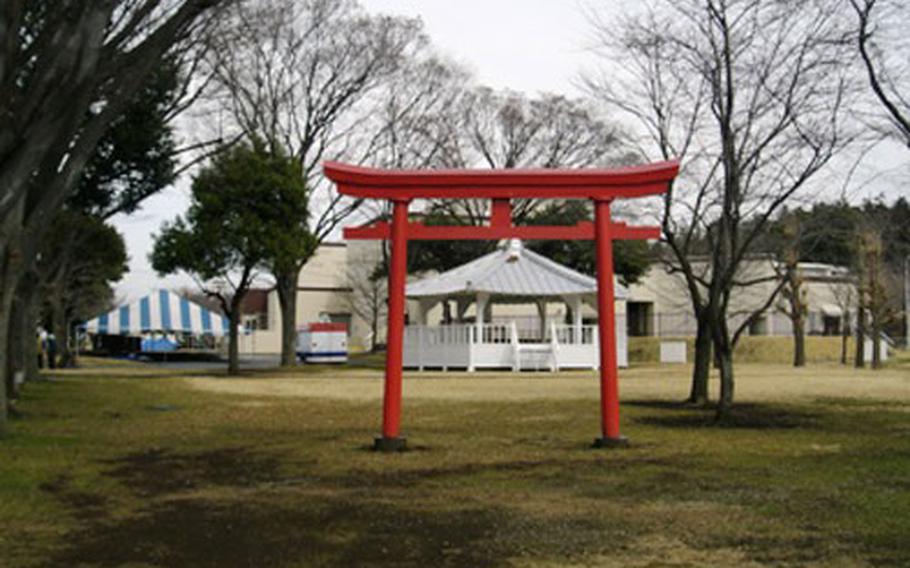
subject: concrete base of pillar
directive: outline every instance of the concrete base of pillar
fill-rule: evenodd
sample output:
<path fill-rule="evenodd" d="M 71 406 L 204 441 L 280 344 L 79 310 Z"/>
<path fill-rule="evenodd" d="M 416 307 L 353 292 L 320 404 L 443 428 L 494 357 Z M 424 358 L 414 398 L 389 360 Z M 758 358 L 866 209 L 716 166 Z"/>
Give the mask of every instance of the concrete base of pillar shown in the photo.
<path fill-rule="evenodd" d="M 374 451 L 386 453 L 397 452 L 401 452 L 406 450 L 406 438 L 402 437 L 392 438 L 378 437 L 374 439 Z"/>
<path fill-rule="evenodd" d="M 611 449 L 616 448 L 625 448 L 629 446 L 629 439 L 623 436 L 615 438 L 601 437 L 594 440 L 592 447 L 600 449 L 601 448 Z"/>

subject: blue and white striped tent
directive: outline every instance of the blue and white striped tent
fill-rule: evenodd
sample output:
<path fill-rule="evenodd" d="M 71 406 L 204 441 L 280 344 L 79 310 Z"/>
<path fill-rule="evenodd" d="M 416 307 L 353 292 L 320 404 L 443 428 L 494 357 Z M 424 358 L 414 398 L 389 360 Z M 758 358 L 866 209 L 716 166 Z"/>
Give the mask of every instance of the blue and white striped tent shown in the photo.
<path fill-rule="evenodd" d="M 160 332 L 169 333 L 180 332 L 196 335 L 210 334 L 216 336 L 227 335 L 229 328 L 229 319 L 166 289 L 156 290 L 134 302 L 122 306 L 86 322 L 85 328 L 89 333 L 138 336 L 146 332 Z"/>

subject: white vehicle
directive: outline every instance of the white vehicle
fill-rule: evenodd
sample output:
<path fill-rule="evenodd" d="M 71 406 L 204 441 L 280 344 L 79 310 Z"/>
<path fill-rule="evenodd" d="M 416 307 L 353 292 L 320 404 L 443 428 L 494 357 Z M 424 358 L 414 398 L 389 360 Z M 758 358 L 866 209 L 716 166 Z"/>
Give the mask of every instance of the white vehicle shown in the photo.
<path fill-rule="evenodd" d="M 348 360 L 347 337 L 347 325 L 343 323 L 309 323 L 298 330 L 296 348 L 296 353 L 299 359 L 306 363 L 344 363 Z"/>

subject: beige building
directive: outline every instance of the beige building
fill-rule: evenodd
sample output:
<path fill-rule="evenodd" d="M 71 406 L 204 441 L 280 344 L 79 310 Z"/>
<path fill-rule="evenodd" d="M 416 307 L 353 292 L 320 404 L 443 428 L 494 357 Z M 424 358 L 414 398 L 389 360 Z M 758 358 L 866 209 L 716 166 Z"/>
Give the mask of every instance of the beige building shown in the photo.
<path fill-rule="evenodd" d="M 683 274 L 669 270 L 663 263 L 655 263 L 640 282 L 629 287 L 630 294 L 627 306 L 629 336 L 685 337 L 695 335 L 696 324 L 688 289 Z M 839 335 L 856 301 L 856 287 L 848 270 L 842 267 L 816 263 L 800 263 L 799 268 L 807 310 L 805 321 L 807 333 L 811 335 Z M 753 258 L 743 263 L 737 279 L 744 284 L 735 290 L 731 299 L 729 313 L 729 325 L 734 329 L 740 325 L 756 310 L 765 304 L 779 283 L 777 261 L 770 256 Z M 747 335 L 792 335 L 791 319 L 785 313 L 786 299 L 779 295 L 764 314 L 750 325 Z M 694 266 L 703 276 L 707 273 L 707 263 L 694 260 Z"/>
<path fill-rule="evenodd" d="M 385 277 L 371 278 L 382 257 L 381 241 L 352 241 L 323 243 L 300 273 L 297 310 L 297 326 L 320 321 L 344 322 L 349 325 L 349 345 L 352 351 L 360 351 L 385 342 Z M 695 335 L 696 325 L 683 275 L 668 270 L 663 264 L 655 263 L 639 283 L 629 286 L 627 302 L 617 302 L 617 322 L 626 324 L 629 336 L 687 337 Z M 801 263 L 799 267 L 803 280 L 807 308 L 806 333 L 812 335 L 839 335 L 856 302 L 856 290 L 851 276 L 845 268 L 815 263 Z M 274 291 L 258 290 L 251 293 L 247 303 L 241 347 L 242 354 L 272 354 L 280 352 L 280 334 L 281 318 L 277 295 Z M 730 326 L 736 328 L 772 294 L 778 282 L 775 260 L 768 256 L 754 258 L 743 263 L 738 279 L 745 284 L 734 292 L 729 312 Z M 493 304 L 485 319 L 493 323 L 516 322 L 519 328 L 533 330 L 541 326 L 541 312 L 537 304 Z M 749 327 L 747 335 L 792 336 L 791 322 L 784 312 L 785 300 L 780 295 L 769 309 Z M 447 310 L 438 303 L 426 314 L 426 323 L 437 325 L 448 317 L 475 322 L 474 304 L 461 307 L 452 299 Z M 564 302 L 545 304 L 543 316 L 547 322 L 563 323 L 570 314 Z M 417 301 L 408 300 L 408 319 L 415 321 L 422 315 Z M 582 314 L 585 322 L 596 322 L 596 309 L 585 303 Z M 708 263 L 695 261 L 696 268 L 705 271 Z M 425 275 L 409 275 L 409 281 L 421 278 Z"/>
<path fill-rule="evenodd" d="M 348 261 L 348 251 L 345 243 L 323 243 L 301 271 L 298 281 L 297 320 L 298 326 L 309 322 L 328 321 L 351 323 L 351 309 L 350 305 L 351 289 L 348 285 L 345 269 Z M 245 303 L 243 322 L 244 332 L 241 337 L 240 350 L 241 354 L 272 354 L 280 352 L 281 316 L 277 293 L 272 290 L 261 289 L 251 291 Z"/>
<path fill-rule="evenodd" d="M 320 321 L 344 322 L 349 326 L 349 346 L 352 351 L 368 350 L 374 343 L 384 344 L 385 340 L 385 278 L 371 278 L 382 257 L 381 242 L 377 241 L 324 242 L 301 271 L 298 283 L 297 326 Z M 251 291 L 245 303 L 244 333 L 241 337 L 240 350 L 242 354 L 274 354 L 280 352 L 281 316 L 276 292 L 265 289 Z M 486 319 L 493 323 L 516 322 L 520 329 L 535 330 L 540 327 L 540 307 L 535 303 L 496 304 L 489 307 Z M 569 314 L 565 303 L 553 301 L 543 305 L 545 321 L 564 323 Z M 448 315 L 467 321 L 475 321 L 476 316 L 474 304 L 460 308 L 454 299 L 449 301 Z M 426 313 L 426 322 L 436 326 L 448 316 L 443 304 L 437 304 Z M 407 318 L 414 321 L 422 314 L 418 301 L 407 300 Z M 585 322 L 596 322 L 596 310 L 586 302 L 581 310 Z M 625 302 L 617 302 L 617 321 L 621 323 L 625 315 Z M 431 275 L 409 275 L 409 281 Z"/>

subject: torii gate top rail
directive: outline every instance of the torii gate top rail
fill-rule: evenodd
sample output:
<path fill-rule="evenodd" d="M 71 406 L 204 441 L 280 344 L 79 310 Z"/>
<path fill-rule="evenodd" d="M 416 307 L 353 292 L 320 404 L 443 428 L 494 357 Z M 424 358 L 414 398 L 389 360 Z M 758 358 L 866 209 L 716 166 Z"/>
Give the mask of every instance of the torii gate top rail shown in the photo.
<path fill-rule="evenodd" d="M 610 204 L 615 198 L 634 198 L 665 193 L 680 168 L 677 160 L 652 164 L 612 169 L 562 170 L 552 169 L 506 170 L 383 170 L 330 162 L 324 163 L 324 173 L 336 184 L 340 193 L 357 197 L 384 199 L 393 202 L 392 221 L 344 229 L 345 238 L 391 240 L 391 251 L 388 292 L 387 344 L 382 437 L 376 439 L 376 449 L 387 451 L 404 449 L 406 440 L 400 436 L 403 342 L 407 240 L 520 239 L 594 239 L 597 259 L 601 403 L 601 437 L 594 440 L 597 447 L 623 446 L 627 443 L 620 433 L 615 334 L 612 239 L 654 239 L 660 236 L 659 227 L 633 227 L 611 221 Z M 594 203 L 594 222 L 585 222 L 572 226 L 514 226 L 510 200 L 522 198 L 589 199 Z M 451 199 L 491 199 L 490 222 L 484 226 L 426 226 L 408 219 L 409 201 L 422 198 Z"/>
<path fill-rule="evenodd" d="M 611 169 L 527 169 L 495 170 L 387 170 L 356 166 L 335 162 L 324 162 L 325 175 L 336 183 L 340 193 L 358 197 L 388 199 L 442 198 L 451 199 L 480 198 L 501 199 L 522 198 L 591 199 L 633 198 L 664 193 L 668 183 L 674 179 L 680 169 L 678 160 Z"/>

